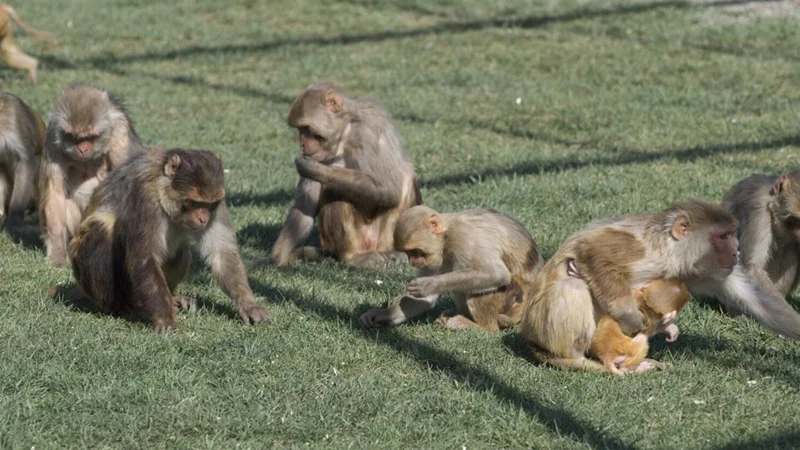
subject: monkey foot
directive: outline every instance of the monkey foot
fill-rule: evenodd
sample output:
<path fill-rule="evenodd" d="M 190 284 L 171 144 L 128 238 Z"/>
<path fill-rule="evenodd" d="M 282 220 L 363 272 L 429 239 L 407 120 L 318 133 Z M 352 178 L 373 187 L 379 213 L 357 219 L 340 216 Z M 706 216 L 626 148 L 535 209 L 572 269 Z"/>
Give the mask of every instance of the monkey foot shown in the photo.
<path fill-rule="evenodd" d="M 180 309 L 189 311 L 190 312 L 195 312 L 197 308 L 197 302 L 195 298 L 178 295 L 173 295 L 173 308 L 176 312 Z"/>
<path fill-rule="evenodd" d="M 154 322 L 153 327 L 156 333 L 162 334 L 180 331 L 177 325 L 174 321 L 170 320 L 168 321 L 160 320 Z"/>
<path fill-rule="evenodd" d="M 461 315 L 456 315 L 451 317 L 447 317 L 443 315 L 436 320 L 436 323 L 445 327 L 446 328 L 454 330 L 473 329 L 478 329 L 477 324 L 476 324 L 466 317 Z"/>
<path fill-rule="evenodd" d="M 669 366 L 665 363 L 660 362 L 650 359 L 645 359 L 633 370 L 638 373 L 645 372 L 651 370 L 666 370 Z"/>
<path fill-rule="evenodd" d="M 250 304 L 246 304 L 240 307 L 239 313 L 246 325 L 256 325 L 264 323 L 269 323 L 270 317 L 267 311 L 262 307 L 255 303 Z"/>

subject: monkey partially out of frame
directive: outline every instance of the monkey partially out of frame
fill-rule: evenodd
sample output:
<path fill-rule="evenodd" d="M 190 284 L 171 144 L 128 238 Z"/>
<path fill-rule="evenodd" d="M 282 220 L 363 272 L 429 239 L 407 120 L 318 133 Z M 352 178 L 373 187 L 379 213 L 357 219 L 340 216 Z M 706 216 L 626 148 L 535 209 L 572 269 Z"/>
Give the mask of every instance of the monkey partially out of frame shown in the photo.
<path fill-rule="evenodd" d="M 45 126 L 39 115 L 19 98 L 0 90 L 0 226 L 5 221 L 8 228 L 14 228 L 23 222 L 25 211 L 35 206 L 38 197 L 37 184 L 38 173 L 45 135 Z"/>
<path fill-rule="evenodd" d="M 395 224 L 400 214 L 408 208 L 422 203 L 412 164 L 399 134 L 385 109 L 370 101 L 347 95 L 338 87 L 329 83 L 317 83 L 308 88 L 295 100 L 288 117 L 289 126 L 298 129 L 301 152 L 294 161 L 300 178 L 295 194 L 295 201 L 267 260 L 255 262 L 256 264 L 269 261 L 280 265 L 299 259 L 317 259 L 323 252 L 311 247 L 300 247 L 310 234 L 316 217 L 319 226 L 322 249 L 336 256 L 341 262 L 357 266 L 366 266 L 395 261 L 406 262 L 405 253 L 394 251 L 392 241 Z"/>
<path fill-rule="evenodd" d="M 41 40 L 45 40 L 55 42 L 55 38 L 51 34 L 34 29 L 23 22 L 12 7 L 6 4 L 0 3 L 0 57 L 13 68 L 27 71 L 29 81 L 35 84 L 37 81 L 37 76 L 38 60 L 24 53 L 15 42 L 13 38 L 10 19 L 12 19 L 24 30 L 32 37 Z"/>
<path fill-rule="evenodd" d="M 224 176 L 221 158 L 208 151 L 154 148 L 137 155 L 127 164 L 115 172 L 96 189 L 86 210 L 86 215 L 70 245 L 73 273 L 81 289 L 101 311 L 108 313 L 145 312 L 157 332 L 177 329 L 175 310 L 179 307 L 194 308 L 195 300 L 176 294 L 176 287 L 187 275 L 191 260 L 191 245 L 197 241 L 197 248 L 210 267 L 214 278 L 237 305 L 239 314 L 246 324 L 257 324 L 269 321 L 269 314 L 257 303 L 249 284 L 225 203 Z"/>
<path fill-rule="evenodd" d="M 716 295 L 725 302 L 736 304 L 772 331 L 794 339 L 800 339 L 800 316 L 784 301 L 763 291 L 737 264 L 736 219 L 719 205 L 696 201 L 678 204 L 660 213 L 632 215 L 596 221 L 569 237 L 545 266 L 534 282 L 532 292 L 525 305 L 520 331 L 532 346 L 536 358 L 549 365 L 605 372 L 610 371 L 604 365 L 585 357 L 596 332 L 598 315 L 607 314 L 617 323 L 624 334 L 632 337 L 646 327 L 646 319 L 631 291 L 652 280 L 673 279 L 685 282 L 691 291 Z M 573 260 L 583 279 L 570 276 L 569 262 Z"/>
<path fill-rule="evenodd" d="M 67 266 L 67 243 L 69 238 L 75 234 L 83 213 L 95 188 L 115 169 L 119 168 L 131 156 L 145 150 L 121 101 L 110 93 L 87 85 L 76 84 L 65 89 L 57 100 L 48 124 L 39 180 L 41 199 L 39 205 L 41 227 L 49 263 L 58 267 Z"/>
<path fill-rule="evenodd" d="M 411 264 L 418 268 L 417 277 L 408 286 L 405 294 L 387 308 L 372 309 L 360 317 L 362 324 L 367 327 L 398 325 L 434 307 L 441 294 L 453 292 L 457 310 L 444 313 L 437 322 L 452 330 L 466 328 L 493 331 L 508 328 L 520 322 L 523 300 L 543 264 L 535 241 L 520 223 L 509 217 L 493 210 L 479 209 L 443 215 L 426 206 L 414 206 L 401 215 L 394 232 L 395 249 L 406 253 Z"/>

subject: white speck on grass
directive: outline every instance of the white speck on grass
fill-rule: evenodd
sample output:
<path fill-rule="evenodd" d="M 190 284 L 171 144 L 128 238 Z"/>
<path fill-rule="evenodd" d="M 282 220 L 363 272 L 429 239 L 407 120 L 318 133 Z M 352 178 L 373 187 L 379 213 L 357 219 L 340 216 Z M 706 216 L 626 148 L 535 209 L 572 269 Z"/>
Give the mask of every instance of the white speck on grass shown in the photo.
<path fill-rule="evenodd" d="M 696 405 L 704 405 L 707 403 L 703 400 L 693 400 L 693 403 Z"/>
<path fill-rule="evenodd" d="M 748 380 L 747 383 L 749 385 L 753 385 L 757 384 L 757 380 Z"/>
<path fill-rule="evenodd" d="M 375 284 L 378 285 L 382 285 L 383 283 L 383 281 L 381 280 L 375 280 Z"/>
<path fill-rule="evenodd" d="M 522 102 L 522 98 L 521 97 L 517 97 L 515 101 L 515 102 L 517 105 L 521 105 Z"/>

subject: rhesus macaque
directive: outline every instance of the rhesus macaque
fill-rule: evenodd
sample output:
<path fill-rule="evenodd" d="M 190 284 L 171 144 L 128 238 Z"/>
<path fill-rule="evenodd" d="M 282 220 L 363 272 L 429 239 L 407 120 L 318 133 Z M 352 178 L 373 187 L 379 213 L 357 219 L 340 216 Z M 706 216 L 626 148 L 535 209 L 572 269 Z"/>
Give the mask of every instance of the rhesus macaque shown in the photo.
<path fill-rule="evenodd" d="M 44 123 L 37 113 L 16 96 L 0 91 L 0 225 L 6 220 L 9 227 L 14 227 L 22 223 L 25 211 L 34 207 L 37 199 L 37 180 L 41 155 L 44 143 L 45 129 Z"/>
<path fill-rule="evenodd" d="M 12 7 L 6 4 L 0 3 L 0 57 L 8 63 L 12 68 L 24 70 L 28 71 L 28 78 L 30 82 L 35 84 L 37 81 L 37 74 L 38 60 L 24 53 L 17 45 L 13 39 L 11 24 L 9 19 L 13 19 L 16 23 L 32 37 L 41 40 L 46 40 L 54 42 L 55 38 L 49 33 L 39 31 L 29 26 L 23 22 Z"/>
<path fill-rule="evenodd" d="M 324 252 L 308 247 L 299 247 L 308 238 L 317 217 L 323 251 L 334 254 L 341 262 L 357 266 L 365 266 L 394 261 L 406 262 L 405 254 L 393 250 L 392 236 L 397 219 L 406 208 L 423 203 L 415 180 L 414 169 L 400 136 L 386 110 L 372 102 L 347 95 L 331 83 L 317 83 L 308 88 L 295 100 L 288 117 L 288 124 L 299 131 L 301 154 L 294 159 L 300 178 L 293 203 L 268 261 L 282 265 L 297 259 L 312 259 Z"/>
<path fill-rule="evenodd" d="M 753 175 L 734 185 L 724 197 L 723 204 L 740 222 L 738 232 L 741 263 L 743 271 L 757 282 L 763 290 L 776 297 L 783 299 L 796 288 L 800 279 L 798 268 L 800 264 L 800 170 L 795 170 L 785 175 Z"/>
<path fill-rule="evenodd" d="M 408 286 L 405 294 L 387 308 L 373 309 L 361 316 L 363 326 L 372 327 L 400 324 L 432 308 L 443 293 L 453 292 L 457 311 L 444 313 L 437 322 L 451 329 L 467 328 L 494 331 L 507 328 L 519 323 L 524 298 L 543 263 L 534 240 L 519 222 L 494 210 L 478 209 L 449 214 L 440 214 L 426 206 L 415 206 L 403 212 L 398 221 L 394 233 L 395 248 L 406 253 L 411 264 L 418 269 L 417 277 Z"/>
<path fill-rule="evenodd" d="M 677 314 L 691 297 L 691 295 L 683 282 L 672 280 L 654 280 L 641 288 L 632 290 L 632 294 L 637 301 L 640 310 L 646 316 L 646 324 L 643 330 L 632 338 L 624 334 L 617 323 L 608 315 L 602 315 L 598 321 L 596 330 L 587 354 L 600 361 L 611 373 L 622 374 L 629 371 L 643 371 L 650 368 L 648 363 L 642 364 L 649 349 L 648 338 L 657 334 L 666 333 L 668 342 L 674 342 L 678 337 L 679 329 L 673 322 Z"/>
<path fill-rule="evenodd" d="M 175 294 L 176 285 L 186 277 L 191 261 L 191 243 L 197 241 L 199 251 L 211 268 L 214 278 L 234 301 L 245 324 L 258 324 L 269 320 L 268 312 L 258 305 L 249 285 L 224 200 L 225 195 L 222 159 L 209 151 L 178 149 L 152 149 L 133 157 L 130 162 L 114 172 L 94 191 L 77 235 L 71 240 L 70 251 L 74 276 L 83 291 L 103 313 L 116 313 L 142 311 L 148 314 L 156 331 L 161 332 L 177 329 L 175 313 L 177 307 L 194 307 L 194 300 Z"/>
<path fill-rule="evenodd" d="M 720 206 L 698 201 L 679 203 L 662 212 L 627 216 L 596 221 L 569 237 L 535 279 L 532 291 L 525 305 L 520 330 L 533 347 L 536 359 L 551 365 L 606 372 L 607 368 L 601 364 L 585 357 L 596 331 L 596 324 L 600 315 L 607 314 L 617 322 L 625 335 L 632 336 L 645 329 L 646 319 L 630 291 L 652 280 L 673 279 L 685 282 L 691 291 L 718 294 L 724 302 L 734 303 L 743 308 L 769 329 L 795 339 L 800 338 L 800 316 L 785 302 L 761 290 L 737 265 L 736 219 Z M 569 262 L 573 260 L 583 279 L 570 275 Z"/>
<path fill-rule="evenodd" d="M 145 150 L 121 102 L 110 93 L 93 87 L 78 84 L 65 89 L 58 99 L 48 124 L 39 180 L 41 200 L 39 205 L 41 226 L 49 263 L 62 268 L 67 265 L 67 244 L 69 237 L 74 235 L 80 222 L 82 214 L 95 188 L 113 170 L 120 167 L 131 156 Z"/>

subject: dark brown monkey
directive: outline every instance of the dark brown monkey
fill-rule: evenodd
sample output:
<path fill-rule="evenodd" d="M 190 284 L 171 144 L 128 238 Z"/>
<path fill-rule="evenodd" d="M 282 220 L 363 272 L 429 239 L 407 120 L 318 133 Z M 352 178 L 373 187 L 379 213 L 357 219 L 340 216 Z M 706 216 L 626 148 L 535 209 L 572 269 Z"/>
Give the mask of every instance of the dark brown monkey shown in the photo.
<path fill-rule="evenodd" d="M 395 249 L 406 253 L 411 264 L 418 268 L 418 275 L 409 285 L 405 294 L 388 307 L 370 310 L 361 317 L 362 325 L 369 327 L 399 324 L 432 308 L 443 293 L 454 292 L 456 311 L 443 314 L 437 322 L 451 329 L 469 328 L 496 331 L 519 323 L 522 303 L 526 292 L 541 268 L 542 262 L 535 241 L 519 222 L 494 210 L 478 209 L 449 214 L 440 214 L 426 206 L 414 206 L 401 215 L 394 232 Z"/>
<path fill-rule="evenodd" d="M 55 42 L 55 38 L 51 34 L 39 31 L 30 27 L 22 21 L 11 6 L 0 3 L 0 57 L 8 63 L 12 68 L 24 70 L 28 71 L 28 80 L 35 84 L 37 81 L 37 74 L 38 60 L 26 54 L 18 47 L 13 38 L 10 19 L 12 19 L 24 30 L 31 36 L 37 39 Z"/>
<path fill-rule="evenodd" d="M 667 342 L 673 342 L 678 338 L 679 328 L 672 322 L 691 296 L 685 284 L 676 280 L 655 280 L 640 288 L 631 291 L 646 319 L 645 329 L 632 338 L 623 333 L 618 324 L 608 315 L 601 316 L 589 349 L 588 354 L 600 361 L 611 373 L 620 374 L 631 371 L 642 371 L 650 369 L 652 364 L 644 362 L 649 349 L 648 338 L 661 333 L 667 334 Z"/>
<path fill-rule="evenodd" d="M 145 149 L 133 128 L 133 124 L 120 101 L 109 92 L 85 85 L 73 85 L 63 91 L 56 104 L 48 124 L 40 175 L 40 220 L 49 263 L 59 267 L 67 265 L 67 243 L 70 236 L 74 235 L 90 197 L 99 183 L 108 176 L 109 172 L 121 166 L 132 155 Z"/>
<path fill-rule="evenodd" d="M 741 265 L 744 272 L 757 281 L 761 288 L 775 297 L 784 298 L 795 289 L 800 281 L 800 215 L 800 170 L 795 170 L 785 175 L 753 175 L 741 181 L 731 188 L 724 197 L 723 204 L 741 223 L 738 231 Z"/>
<path fill-rule="evenodd" d="M 795 339 L 800 338 L 800 316 L 787 304 L 764 292 L 737 265 L 736 219 L 720 206 L 697 201 L 678 204 L 660 213 L 634 215 L 597 221 L 570 236 L 536 278 L 529 300 L 525 305 L 520 331 L 531 344 L 536 358 L 551 365 L 599 371 L 609 371 L 603 365 L 585 357 L 595 333 L 598 316 L 606 313 L 615 320 L 625 334 L 631 336 L 644 329 L 646 320 L 630 290 L 653 280 L 676 279 L 685 282 L 690 289 L 698 292 L 722 294 L 722 301 L 736 303 L 771 330 Z M 584 280 L 569 275 L 569 262 L 573 260 Z"/>
<path fill-rule="evenodd" d="M 404 253 L 393 251 L 392 239 L 395 223 L 402 212 L 411 206 L 421 204 L 421 195 L 416 184 L 413 165 L 404 149 L 403 142 L 385 109 L 371 102 L 344 94 L 341 89 L 329 83 L 318 83 L 308 88 L 295 100 L 288 117 L 289 126 L 298 129 L 302 154 L 295 159 L 296 168 L 301 177 L 295 193 L 295 202 L 271 251 L 270 261 L 281 265 L 299 258 L 313 258 L 321 253 L 316 249 L 299 247 L 308 238 L 317 217 L 323 249 L 332 253 L 342 262 L 358 266 L 365 266 L 394 260 L 405 261 Z"/>
<path fill-rule="evenodd" d="M 0 91 L 0 224 L 7 217 L 8 227 L 14 227 L 23 221 L 25 211 L 35 206 L 37 198 L 37 181 L 41 155 L 44 143 L 45 129 L 44 123 L 37 113 L 16 96 Z"/>
<path fill-rule="evenodd" d="M 191 242 L 197 241 L 199 251 L 209 265 L 216 280 L 237 305 L 241 318 L 249 325 L 268 321 L 268 314 L 257 302 L 250 288 L 224 200 L 225 196 L 223 166 L 219 157 L 208 151 L 177 149 L 151 149 L 137 155 L 103 182 L 94 192 L 77 235 L 71 241 L 70 253 L 74 276 L 82 290 L 103 311 L 109 313 L 142 310 L 149 314 L 155 330 L 161 332 L 177 328 L 174 308 L 194 305 L 193 300 L 175 294 L 175 287 L 186 277 L 191 261 Z"/>

